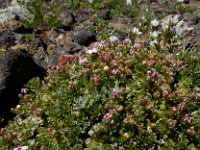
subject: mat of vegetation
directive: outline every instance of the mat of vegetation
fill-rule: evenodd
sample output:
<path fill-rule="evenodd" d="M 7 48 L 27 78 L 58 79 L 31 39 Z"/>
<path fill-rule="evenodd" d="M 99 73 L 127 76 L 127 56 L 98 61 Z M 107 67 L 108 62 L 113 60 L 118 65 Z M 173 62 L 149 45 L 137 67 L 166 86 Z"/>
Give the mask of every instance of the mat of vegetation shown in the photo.
<path fill-rule="evenodd" d="M 132 28 L 127 30 L 127 38 L 121 39 L 111 34 L 117 32 L 106 32 L 107 29 L 112 30 L 112 28 L 107 28 L 106 22 L 97 22 L 101 32 L 97 32 L 103 40 L 100 39 L 84 53 L 79 53 L 72 55 L 64 55 L 59 57 L 59 65 L 55 67 L 51 68 L 51 74 L 42 81 L 37 78 L 30 81 L 25 87 L 19 95 L 21 99 L 20 104 L 11 110 L 17 115 L 14 121 L 10 121 L 9 125 L 5 128 L 1 128 L 0 133 L 1 137 L 0 144 L 2 150 L 16 149 L 49 150 L 63 150 L 67 149 L 74 150 L 111 150 L 115 149 L 126 150 L 140 150 L 153 149 L 167 150 L 172 149 L 177 150 L 181 149 L 196 150 L 200 149 L 200 58 L 200 51 L 197 49 L 186 49 L 182 42 L 185 39 L 177 33 L 179 21 L 175 17 L 170 20 L 163 26 L 160 21 L 151 17 L 142 22 L 132 26 Z M 71 8 L 76 9 L 81 2 L 77 0 L 71 3 Z M 181 2 L 177 2 L 176 6 L 179 10 L 183 7 Z M 101 7 L 98 1 L 93 3 L 93 7 Z M 97 29 L 94 24 L 89 28 L 93 31 Z M 110 7 L 117 2 L 113 0 L 109 4 Z M 130 11 L 131 5 L 124 4 Z M 192 30 L 188 27 L 184 32 L 189 32 Z"/>

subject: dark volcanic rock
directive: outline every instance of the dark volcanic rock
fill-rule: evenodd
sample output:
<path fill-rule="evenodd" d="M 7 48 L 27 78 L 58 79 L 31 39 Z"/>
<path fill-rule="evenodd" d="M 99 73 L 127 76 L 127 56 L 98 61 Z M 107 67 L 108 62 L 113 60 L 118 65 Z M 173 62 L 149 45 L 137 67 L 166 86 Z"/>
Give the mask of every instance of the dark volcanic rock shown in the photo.
<path fill-rule="evenodd" d="M 96 35 L 93 33 L 87 30 L 83 29 L 77 29 L 73 31 L 72 37 L 74 41 L 75 42 L 81 45 L 87 46 L 93 42 L 96 41 Z"/>
<path fill-rule="evenodd" d="M 15 38 L 14 34 L 10 31 L 3 31 L 1 35 L 0 36 L 0 47 L 6 47 L 6 48 L 15 44 Z"/>
<path fill-rule="evenodd" d="M 6 49 L 11 46 L 15 45 L 16 43 L 20 43 L 22 39 L 20 34 L 17 34 L 11 31 L 7 30 L 3 31 L 0 35 L 0 48 L 4 48 Z"/>
<path fill-rule="evenodd" d="M 65 8 L 63 8 L 63 11 L 62 9 L 60 16 L 59 14 L 58 18 L 61 22 L 63 26 L 63 29 L 67 30 L 71 30 L 73 26 L 76 22 L 74 14 L 69 10 Z"/>
<path fill-rule="evenodd" d="M 80 8 L 76 10 L 74 14 L 75 14 L 76 21 L 80 23 L 82 23 L 88 20 L 94 15 L 95 15 L 95 11 L 93 9 L 87 8 Z"/>
<path fill-rule="evenodd" d="M 0 109 L 0 117 L 5 119 L 0 123 L 0 127 L 4 126 L 7 124 L 8 120 L 12 119 L 15 115 L 10 112 L 10 107 L 15 107 L 19 102 L 18 93 L 19 95 L 20 91 L 24 84 L 25 84 L 32 78 L 37 76 L 41 78 L 42 80 L 46 73 L 45 69 L 38 65 L 33 59 L 30 55 L 24 52 L 8 52 L 4 57 L 0 58 Z"/>
<path fill-rule="evenodd" d="M 105 20 L 110 20 L 112 18 L 111 15 L 111 10 L 106 8 L 107 9 L 102 9 L 101 12 L 100 17 Z"/>
<path fill-rule="evenodd" d="M 5 8 L 10 5 L 10 4 L 12 0 L 0 0 L 0 8 Z"/>

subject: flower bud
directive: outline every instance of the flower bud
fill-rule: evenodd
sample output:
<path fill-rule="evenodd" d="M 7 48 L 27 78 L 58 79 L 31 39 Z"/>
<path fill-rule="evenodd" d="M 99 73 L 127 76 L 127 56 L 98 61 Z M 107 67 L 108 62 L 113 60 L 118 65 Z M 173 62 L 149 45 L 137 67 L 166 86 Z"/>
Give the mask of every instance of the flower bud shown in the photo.
<path fill-rule="evenodd" d="M 100 123 L 96 123 L 98 124 L 94 125 L 94 127 L 93 127 L 95 132 L 97 133 L 103 130 L 103 125 Z"/>
<path fill-rule="evenodd" d="M 109 100 L 104 106 L 105 109 L 109 109 L 113 108 L 113 104 L 114 104 L 112 100 Z"/>
<path fill-rule="evenodd" d="M 21 105 L 17 105 L 15 109 L 15 112 L 20 112 L 22 110 L 22 106 Z"/>
<path fill-rule="evenodd" d="M 153 97 L 156 99 L 159 99 L 161 95 L 162 94 L 158 91 L 157 91 L 153 93 Z"/>
<path fill-rule="evenodd" d="M 108 73 L 110 69 L 109 66 L 105 66 L 104 68 L 104 72 Z"/>
<path fill-rule="evenodd" d="M 121 105 L 116 105 L 116 107 L 115 108 L 117 112 L 119 112 L 123 111 L 123 106 Z"/>
<path fill-rule="evenodd" d="M 193 126 L 191 127 L 188 129 L 187 128 L 187 132 L 190 136 L 194 136 L 195 134 L 195 130 Z"/>
<path fill-rule="evenodd" d="M 129 140 L 130 138 L 130 134 L 126 132 L 125 132 L 123 136 L 124 136 L 125 140 Z"/>
<path fill-rule="evenodd" d="M 57 134 L 56 130 L 52 128 L 48 128 L 48 131 L 51 137 L 56 137 L 57 135 Z"/>
<path fill-rule="evenodd" d="M 25 94 L 23 97 L 24 100 L 28 100 L 29 96 L 28 94 Z"/>
<path fill-rule="evenodd" d="M 22 106 L 18 104 L 16 107 L 16 109 L 21 110 L 22 108 Z"/>
<path fill-rule="evenodd" d="M 134 60 L 131 59 L 127 60 L 124 62 L 125 66 L 130 67 L 133 65 L 133 61 Z"/>
<path fill-rule="evenodd" d="M 133 118 L 133 116 L 131 115 L 127 117 L 123 120 L 123 121 L 125 125 L 132 125 L 134 121 Z"/>
<path fill-rule="evenodd" d="M 197 150 L 194 144 L 192 142 L 189 146 L 189 150 Z"/>
<path fill-rule="evenodd" d="M 33 115 L 37 117 L 41 117 L 42 113 L 43 113 L 41 108 L 37 108 L 33 111 Z"/>

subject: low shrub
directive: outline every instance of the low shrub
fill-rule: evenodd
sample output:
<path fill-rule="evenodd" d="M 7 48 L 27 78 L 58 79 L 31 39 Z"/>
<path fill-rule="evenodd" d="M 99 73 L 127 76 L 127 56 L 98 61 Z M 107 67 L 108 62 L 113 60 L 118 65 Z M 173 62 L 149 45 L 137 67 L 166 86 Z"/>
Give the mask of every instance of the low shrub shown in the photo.
<path fill-rule="evenodd" d="M 95 145 L 96 149 L 104 149 L 118 146 L 124 149 L 184 149 L 200 148 L 199 138 L 200 130 L 199 87 L 200 83 L 199 78 L 199 65 L 200 60 L 199 53 L 185 51 L 180 49 L 178 55 L 174 56 L 169 53 L 160 52 L 150 47 L 147 42 L 140 40 L 132 44 L 130 40 L 118 41 L 117 37 L 111 37 L 109 41 L 102 41 L 95 47 L 88 50 L 86 55 L 67 55 L 59 58 L 60 64 L 56 69 L 56 74 L 46 78 L 46 83 L 40 84 L 39 80 L 33 80 L 26 86 L 30 89 L 29 93 L 21 94 L 21 105 L 19 105 L 13 110 L 17 115 L 16 121 L 10 122 L 9 126 L 1 130 L 2 139 L 0 144 L 3 149 L 12 148 L 22 145 L 27 145 L 32 149 L 84 149 L 85 146 L 89 149 Z"/>

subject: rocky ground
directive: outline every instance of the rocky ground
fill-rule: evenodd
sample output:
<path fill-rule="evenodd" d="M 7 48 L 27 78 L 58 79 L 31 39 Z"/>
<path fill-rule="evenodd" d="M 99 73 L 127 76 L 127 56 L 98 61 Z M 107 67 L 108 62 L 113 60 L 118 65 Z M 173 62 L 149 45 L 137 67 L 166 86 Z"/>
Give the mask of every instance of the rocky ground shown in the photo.
<path fill-rule="evenodd" d="M 126 16 L 126 12 L 114 18 L 110 15 L 110 11 L 107 7 L 100 9 L 84 8 L 80 7 L 75 10 L 70 10 L 66 4 L 66 7 L 63 7 L 59 18 L 62 24 L 62 28 L 25 28 L 21 21 L 18 17 L 18 14 L 11 19 L 9 18 L 3 21 L 0 27 L 0 46 L 1 52 L 11 51 L 15 50 L 24 49 L 28 50 L 36 58 L 40 60 L 42 65 L 46 67 L 50 65 L 57 65 L 59 56 L 65 54 L 73 54 L 85 50 L 96 41 L 99 37 L 98 33 L 93 33 L 88 30 L 88 26 L 92 24 L 92 20 L 96 17 L 100 17 L 109 22 L 109 28 L 115 29 L 121 32 L 119 37 L 127 37 L 126 29 L 131 27 L 134 23 L 139 21 L 137 17 L 132 17 Z M 190 11 L 184 13 L 179 16 L 180 20 L 184 20 L 185 22 L 184 26 L 193 28 L 192 34 L 186 37 L 184 41 L 186 46 L 200 48 L 200 41 L 199 43 L 200 35 L 200 26 L 198 13 Z M 157 14 L 170 11 L 168 7 L 164 4 L 156 0 L 149 2 L 149 8 L 153 10 L 155 14 Z M 191 0 L 189 1 L 185 1 L 184 5 L 190 7 L 192 10 L 194 6 L 195 9 L 200 8 L 200 0 Z M 1 8 L 9 7 L 17 4 L 10 1 L 5 0 L 1 0 L 0 3 Z M 172 10 L 168 16 L 162 18 L 170 17 L 174 15 Z M 52 4 L 53 2 L 49 1 L 45 1 L 45 3 Z"/>

